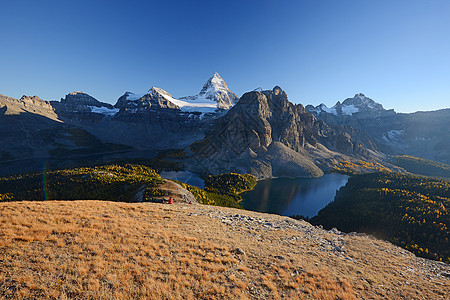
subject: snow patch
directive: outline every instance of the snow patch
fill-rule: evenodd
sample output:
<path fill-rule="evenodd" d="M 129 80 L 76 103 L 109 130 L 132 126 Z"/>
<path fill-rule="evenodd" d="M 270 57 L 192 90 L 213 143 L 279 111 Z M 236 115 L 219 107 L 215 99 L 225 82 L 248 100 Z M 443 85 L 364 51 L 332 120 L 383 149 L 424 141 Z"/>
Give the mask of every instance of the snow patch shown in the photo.
<path fill-rule="evenodd" d="M 337 111 L 336 111 L 335 107 L 329 108 L 324 104 L 321 104 L 320 107 L 321 110 L 328 113 L 332 114 L 337 115 Z"/>
<path fill-rule="evenodd" d="M 353 105 L 344 105 L 346 106 L 342 106 L 342 114 L 351 116 L 354 112 L 355 113 L 359 112 L 359 109 Z"/>
<path fill-rule="evenodd" d="M 211 82 L 215 87 L 224 88 L 224 80 L 222 79 L 215 73 L 212 79 L 211 78 Z"/>
<path fill-rule="evenodd" d="M 388 130 L 388 135 L 389 139 L 391 139 L 395 138 L 399 135 L 405 134 L 403 133 L 406 131 L 402 130 L 390 130 L 389 132 Z"/>
<path fill-rule="evenodd" d="M 136 101 L 143 97 L 146 94 L 137 94 L 131 93 L 127 95 L 126 100 L 132 101 Z"/>
<path fill-rule="evenodd" d="M 208 99 L 198 99 L 194 101 L 176 99 L 172 97 L 168 94 L 160 91 L 158 91 L 165 99 L 171 102 L 179 107 L 181 111 L 186 112 L 200 112 L 204 113 L 213 112 L 217 109 L 218 103 L 214 101 L 212 101 Z"/>
<path fill-rule="evenodd" d="M 390 130 L 387 132 L 387 136 L 385 135 L 383 135 L 382 139 L 387 142 L 390 142 L 396 139 L 398 139 L 398 136 L 404 134 L 405 131 L 403 130 Z"/>
<path fill-rule="evenodd" d="M 109 109 L 111 108 L 104 107 L 88 106 L 91 110 L 92 113 L 96 113 L 105 115 L 106 116 L 113 116 L 120 111 L 119 110 L 118 108 Z"/>

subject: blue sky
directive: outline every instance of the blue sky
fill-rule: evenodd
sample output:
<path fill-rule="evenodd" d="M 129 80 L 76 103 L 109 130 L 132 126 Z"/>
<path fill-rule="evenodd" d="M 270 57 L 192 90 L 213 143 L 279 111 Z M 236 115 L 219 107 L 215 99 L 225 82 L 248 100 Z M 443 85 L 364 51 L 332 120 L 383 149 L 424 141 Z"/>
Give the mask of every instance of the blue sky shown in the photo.
<path fill-rule="evenodd" d="M 317 105 L 323 102 L 329 106 L 361 92 L 382 104 L 399 112 L 450 108 L 450 0 L 399 1 L 334 0 L 288 1 L 45 1 L 0 1 L 0 93 L 17 98 L 23 95 L 37 95 L 46 100 L 58 100 L 70 91 L 81 90 L 104 102 L 114 103 L 126 91 L 141 93 L 154 86 L 165 89 L 175 97 L 197 94 L 206 80 L 215 72 L 219 73 L 238 96 L 255 88 L 272 89 L 276 84 L 284 88 L 292 102 Z"/>

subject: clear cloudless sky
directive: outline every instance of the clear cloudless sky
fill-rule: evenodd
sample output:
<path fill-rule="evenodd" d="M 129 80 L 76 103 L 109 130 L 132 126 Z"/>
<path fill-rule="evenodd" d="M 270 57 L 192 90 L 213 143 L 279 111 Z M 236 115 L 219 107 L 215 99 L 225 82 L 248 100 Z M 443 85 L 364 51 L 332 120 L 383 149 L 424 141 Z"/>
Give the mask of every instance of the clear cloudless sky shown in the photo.
<path fill-rule="evenodd" d="M 283 88 L 292 102 L 317 105 L 321 103 L 331 106 L 360 92 L 380 103 L 399 112 L 411 112 L 419 110 L 432 110 L 450 107 L 450 1 L 446 0 L 376 0 L 370 0 L 222 1 L 193 0 L 189 1 L 99 1 L 0 0 L 0 93 L 17 98 L 23 95 L 36 95 L 46 100 L 58 100 L 69 92 L 77 90 L 83 91 L 104 102 L 113 103 L 126 91 L 142 93 L 155 86 L 165 89 L 175 97 L 197 94 L 213 72 L 218 72 L 238 96 L 255 88 L 272 89 L 276 84 Z"/>

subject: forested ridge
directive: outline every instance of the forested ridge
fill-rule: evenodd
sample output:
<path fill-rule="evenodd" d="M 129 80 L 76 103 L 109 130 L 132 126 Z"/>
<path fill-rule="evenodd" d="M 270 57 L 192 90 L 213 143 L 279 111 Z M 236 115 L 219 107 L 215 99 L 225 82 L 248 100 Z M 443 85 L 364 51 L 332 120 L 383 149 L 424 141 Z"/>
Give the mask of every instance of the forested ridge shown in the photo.
<path fill-rule="evenodd" d="M 221 206 L 241 208 L 240 202 L 243 200 L 239 194 L 245 191 L 253 189 L 257 182 L 254 176 L 249 174 L 226 173 L 219 175 L 209 175 L 205 180 L 205 189 L 203 190 L 194 186 L 180 182 L 177 182 L 191 192 L 198 201 L 204 204 Z"/>
<path fill-rule="evenodd" d="M 389 159 L 394 164 L 405 169 L 407 171 L 411 173 L 427 176 L 434 177 L 439 177 L 450 181 L 450 165 L 421 158 L 411 156 L 407 155 L 400 155 L 398 156 L 394 156 Z"/>
<path fill-rule="evenodd" d="M 158 185 L 164 183 L 165 179 L 161 178 L 156 170 L 148 166 L 137 164 L 113 164 L 111 165 L 95 166 L 56 170 L 45 170 L 38 172 L 15 175 L 0 178 L 0 201 L 15 201 L 30 200 L 34 201 L 51 200 L 85 200 L 89 199 L 115 201 L 136 202 L 136 195 L 141 189 L 146 188 L 142 201 L 151 201 L 155 197 L 162 197 L 170 195 L 167 191 L 158 189 Z M 204 204 L 240 208 L 242 198 L 239 193 L 253 188 L 257 184 L 254 176 L 247 174 L 228 173 L 219 175 L 211 175 L 205 179 L 205 190 L 178 181 L 181 186 L 190 191 L 199 202 Z M 156 163 L 157 168 L 162 167 Z"/>
<path fill-rule="evenodd" d="M 320 224 L 327 228 L 335 227 L 342 231 L 349 232 L 353 231 L 360 232 L 365 232 L 390 241 L 420 256 L 443 261 L 450 263 L 450 245 L 449 241 L 450 233 L 450 217 L 449 213 L 450 205 L 450 183 L 447 181 L 388 172 L 375 173 L 352 176 L 344 187 L 339 190 L 334 201 L 321 210 L 317 216 L 311 219 L 312 224 Z"/>
<path fill-rule="evenodd" d="M 80 200 L 89 199 L 119 201 L 133 201 L 135 190 L 144 184 L 148 187 L 154 187 L 163 182 L 163 179 L 158 175 L 154 169 L 141 165 L 125 164 L 123 165 L 110 165 L 46 171 L 16 175 L 0 178 L 0 200 L 6 201 L 23 200 Z"/>

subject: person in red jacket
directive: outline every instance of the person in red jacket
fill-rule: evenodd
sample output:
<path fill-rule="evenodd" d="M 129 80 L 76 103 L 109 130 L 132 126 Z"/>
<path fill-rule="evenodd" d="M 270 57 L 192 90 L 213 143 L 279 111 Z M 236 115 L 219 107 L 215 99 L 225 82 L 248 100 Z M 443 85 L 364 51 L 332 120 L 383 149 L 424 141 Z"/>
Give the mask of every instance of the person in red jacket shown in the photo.
<path fill-rule="evenodd" d="M 171 196 L 168 201 L 168 204 L 173 204 L 174 202 L 173 198 Z"/>

